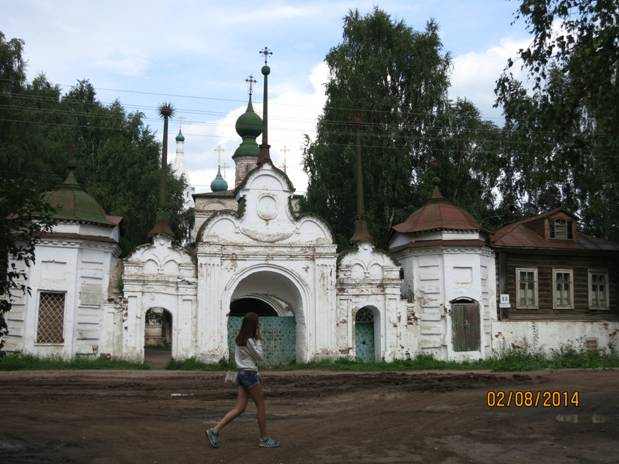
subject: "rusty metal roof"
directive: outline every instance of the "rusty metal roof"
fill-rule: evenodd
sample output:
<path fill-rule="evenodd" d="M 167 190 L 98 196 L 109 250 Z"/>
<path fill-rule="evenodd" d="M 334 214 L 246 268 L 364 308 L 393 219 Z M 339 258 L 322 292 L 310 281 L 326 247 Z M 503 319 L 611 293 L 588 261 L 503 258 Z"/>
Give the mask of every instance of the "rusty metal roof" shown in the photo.
<path fill-rule="evenodd" d="M 445 199 L 436 187 L 430 200 L 422 207 L 414 212 L 403 222 L 394 226 L 394 230 L 401 233 L 411 233 L 435 230 L 481 230 L 479 223 L 467 212 Z"/>
<path fill-rule="evenodd" d="M 578 231 L 573 239 L 563 240 L 546 238 L 534 230 L 532 224 L 558 213 L 561 212 L 575 218 L 574 215 L 560 208 L 556 208 L 548 212 L 536 216 L 528 217 L 519 221 L 509 224 L 495 231 L 491 236 L 491 244 L 495 247 L 558 250 L 567 250 L 619 251 L 619 244 L 599 238 L 589 236 Z"/>

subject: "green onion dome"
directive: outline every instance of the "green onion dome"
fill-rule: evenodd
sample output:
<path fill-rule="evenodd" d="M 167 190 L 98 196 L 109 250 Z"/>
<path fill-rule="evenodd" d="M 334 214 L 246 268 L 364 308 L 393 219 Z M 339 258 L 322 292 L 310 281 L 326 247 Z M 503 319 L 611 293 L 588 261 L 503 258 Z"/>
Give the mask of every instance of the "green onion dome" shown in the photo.
<path fill-rule="evenodd" d="M 218 171 L 216 176 L 214 180 L 212 182 L 210 186 L 212 192 L 218 192 L 227 191 L 228 187 L 226 180 L 222 177 L 221 172 L 219 167 L 218 166 Z"/>
<path fill-rule="evenodd" d="M 44 199 L 55 211 L 53 215 L 56 219 L 85 222 L 108 225 L 113 225 L 108 219 L 104 210 L 98 202 L 93 197 L 83 190 L 77 181 L 73 171 L 75 167 L 71 166 L 67 177 L 64 182 L 54 190 L 44 194 Z"/>
<path fill-rule="evenodd" d="M 263 125 L 262 119 L 255 113 L 252 105 L 251 96 L 250 97 L 246 111 L 238 118 L 235 126 L 237 132 L 244 140 L 247 138 L 255 139 L 262 133 Z"/>
<path fill-rule="evenodd" d="M 180 128 L 179 127 L 179 131 L 175 139 L 177 143 L 178 142 L 184 142 L 185 140 L 185 139 L 182 133 Z"/>

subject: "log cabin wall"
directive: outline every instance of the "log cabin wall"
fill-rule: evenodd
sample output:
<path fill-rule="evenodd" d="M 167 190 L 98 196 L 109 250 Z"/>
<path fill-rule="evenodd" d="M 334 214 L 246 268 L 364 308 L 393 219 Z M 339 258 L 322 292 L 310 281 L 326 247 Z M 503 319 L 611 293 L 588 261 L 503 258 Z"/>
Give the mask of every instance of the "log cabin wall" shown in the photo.
<path fill-rule="evenodd" d="M 619 288 L 619 257 L 616 253 L 598 254 L 567 255 L 553 254 L 550 250 L 545 253 L 533 253 L 529 250 L 519 252 L 514 250 L 500 250 L 498 254 L 498 272 L 504 274 L 499 276 L 500 292 L 509 294 L 511 303 L 510 318 L 521 317 L 534 318 L 538 316 L 545 318 L 552 317 L 563 318 L 573 316 L 580 318 L 587 316 L 594 318 L 607 318 L 616 319 L 619 314 L 618 292 Z M 516 280 L 516 272 L 517 268 L 537 268 L 538 309 L 517 309 Z M 553 269 L 573 269 L 573 309 L 553 309 Z M 608 273 L 608 310 L 589 309 L 589 269 L 606 269 Z"/>

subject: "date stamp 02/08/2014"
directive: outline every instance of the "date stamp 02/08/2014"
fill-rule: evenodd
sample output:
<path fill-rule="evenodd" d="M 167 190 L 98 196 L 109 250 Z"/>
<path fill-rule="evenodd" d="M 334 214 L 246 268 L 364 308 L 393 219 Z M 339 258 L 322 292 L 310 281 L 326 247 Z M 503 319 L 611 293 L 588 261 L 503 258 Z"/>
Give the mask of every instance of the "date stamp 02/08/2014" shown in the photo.
<path fill-rule="evenodd" d="M 555 408 L 578 407 L 582 407 L 581 395 L 580 391 L 576 390 L 572 391 L 550 390 L 488 390 L 485 395 L 485 405 L 490 408 L 507 408 L 511 407 L 522 408 Z"/>

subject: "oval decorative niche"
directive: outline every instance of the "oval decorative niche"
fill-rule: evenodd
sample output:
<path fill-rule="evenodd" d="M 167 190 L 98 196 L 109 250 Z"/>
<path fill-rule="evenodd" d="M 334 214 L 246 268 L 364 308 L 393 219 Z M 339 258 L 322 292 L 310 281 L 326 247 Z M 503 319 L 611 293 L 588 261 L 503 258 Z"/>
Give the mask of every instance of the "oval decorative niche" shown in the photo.
<path fill-rule="evenodd" d="M 258 216 L 267 222 L 276 218 L 278 213 L 277 210 L 277 203 L 274 197 L 270 195 L 265 195 L 260 197 L 258 201 L 257 212 Z"/>

